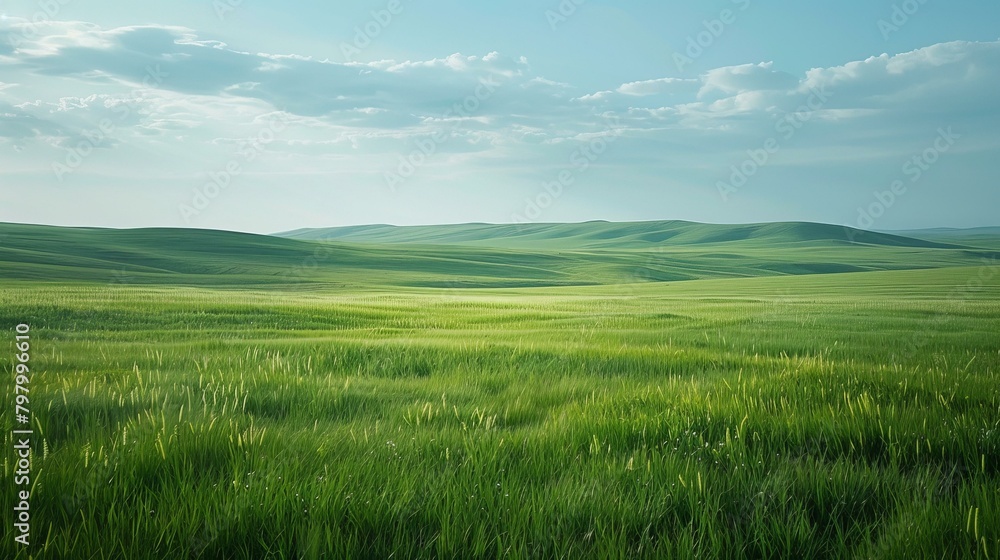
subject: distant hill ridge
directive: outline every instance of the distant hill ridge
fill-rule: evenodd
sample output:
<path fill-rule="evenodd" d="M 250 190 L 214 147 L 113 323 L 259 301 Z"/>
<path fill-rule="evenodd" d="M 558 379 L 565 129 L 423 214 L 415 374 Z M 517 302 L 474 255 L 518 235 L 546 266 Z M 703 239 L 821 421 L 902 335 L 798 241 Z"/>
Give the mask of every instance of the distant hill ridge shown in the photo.
<path fill-rule="evenodd" d="M 548 249 L 626 249 L 649 248 L 656 245 L 677 246 L 742 242 L 767 245 L 812 242 L 841 243 L 924 248 L 958 248 L 958 244 L 878 232 L 867 232 L 841 226 L 804 222 L 785 222 L 735 225 L 709 224 L 682 221 L 614 222 L 595 221 L 582 223 L 466 224 L 427 226 L 406 226 L 374 225 L 295 230 L 275 235 L 294 239 L 389 244 L 428 244 L 473 245 L 486 247 Z"/>
<path fill-rule="evenodd" d="M 468 225 L 404 227 L 378 225 L 291 232 L 283 237 L 210 230 L 157 228 L 127 230 L 0 224 L 0 279 L 144 285 L 335 288 L 346 286 L 399 286 L 433 288 L 512 288 L 685 281 L 694 279 L 817 274 L 978 266 L 984 258 L 999 258 L 1000 251 L 928 240 L 920 240 L 891 234 L 862 232 L 824 224 L 783 223 L 728 226 L 673 222 L 610 223 L 592 222 L 578 224 Z"/>

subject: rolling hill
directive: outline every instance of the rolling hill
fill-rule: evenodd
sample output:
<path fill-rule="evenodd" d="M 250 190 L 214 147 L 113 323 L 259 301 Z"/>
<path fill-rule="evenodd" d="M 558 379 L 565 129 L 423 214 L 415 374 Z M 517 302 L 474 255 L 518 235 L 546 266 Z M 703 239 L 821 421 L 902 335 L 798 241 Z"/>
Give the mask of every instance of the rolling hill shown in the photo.
<path fill-rule="evenodd" d="M 681 221 L 666 221 L 615 223 L 599 221 L 573 224 L 471 224 L 428 226 L 399 226 L 379 225 L 297 230 L 276 235 L 287 238 L 316 241 L 337 241 L 386 244 L 438 244 L 527 249 L 643 249 L 666 246 L 671 247 L 738 243 L 745 247 L 788 246 L 792 244 L 815 242 L 826 244 L 859 244 L 892 247 L 939 248 L 956 248 L 956 244 L 938 240 L 919 239 L 885 233 L 867 232 L 835 225 L 798 222 L 737 225 L 703 224 Z"/>
<path fill-rule="evenodd" d="M 956 244 L 994 249 L 1000 249 L 1000 227 L 981 227 L 968 229 L 942 228 L 883 232 L 885 233 L 939 243 Z"/>
<path fill-rule="evenodd" d="M 347 286 L 398 286 L 439 288 L 568 286 L 681 281 L 693 279 L 816 274 L 971 266 L 998 254 L 984 249 L 880 233 L 863 233 L 864 243 L 850 240 L 844 228 L 820 224 L 786 223 L 726 226 L 673 222 L 618 223 L 592 222 L 588 223 L 491 226 L 482 224 L 404 228 L 372 226 L 291 232 L 283 237 L 194 229 L 148 229 L 122 230 L 0 224 L 0 279 L 16 280 L 205 286 L 325 288 Z"/>

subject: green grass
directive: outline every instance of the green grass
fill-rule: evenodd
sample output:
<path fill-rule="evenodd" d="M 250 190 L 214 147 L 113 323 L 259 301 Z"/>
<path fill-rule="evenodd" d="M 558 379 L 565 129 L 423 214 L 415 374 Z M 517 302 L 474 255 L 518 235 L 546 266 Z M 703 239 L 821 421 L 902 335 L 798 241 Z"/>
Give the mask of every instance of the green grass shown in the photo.
<path fill-rule="evenodd" d="M 32 551 L 15 549 L 8 534 L 1 546 L 5 558 L 959 558 L 1000 558 L 1000 343 L 1000 272 L 993 268 L 962 268 L 525 289 L 366 288 L 313 285 L 311 291 L 10 281 L 0 282 L 0 324 L 32 323 L 32 403 L 37 429 Z M 13 485 L 3 485 L 2 502 L 13 504 Z M 774 258 L 799 262 L 793 246 Z M 6 453 L 3 478 L 12 474 L 11 453 Z M 11 508 L 5 506 L 3 521 L 9 533 Z M 4 406 L 3 425 L 14 421 Z"/>

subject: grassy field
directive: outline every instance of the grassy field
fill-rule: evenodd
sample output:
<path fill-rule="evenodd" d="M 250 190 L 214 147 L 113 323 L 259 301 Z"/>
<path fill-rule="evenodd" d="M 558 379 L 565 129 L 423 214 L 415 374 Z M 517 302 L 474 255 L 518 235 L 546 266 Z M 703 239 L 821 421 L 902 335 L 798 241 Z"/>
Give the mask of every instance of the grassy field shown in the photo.
<path fill-rule="evenodd" d="M 31 549 L 14 548 L 9 507 L 4 506 L 3 558 L 880 558 L 1000 558 L 1000 267 L 990 265 L 919 270 L 525 289 L 444 289 L 297 284 L 291 289 L 0 281 L 0 325 L 32 324 L 32 403 L 36 432 Z M 3 485 L 3 504 L 15 503 L 12 484 Z M 5 481 L 13 474 L 12 453 L 3 461 Z M 3 424 L 12 425 L 11 406 L 3 406 Z"/>

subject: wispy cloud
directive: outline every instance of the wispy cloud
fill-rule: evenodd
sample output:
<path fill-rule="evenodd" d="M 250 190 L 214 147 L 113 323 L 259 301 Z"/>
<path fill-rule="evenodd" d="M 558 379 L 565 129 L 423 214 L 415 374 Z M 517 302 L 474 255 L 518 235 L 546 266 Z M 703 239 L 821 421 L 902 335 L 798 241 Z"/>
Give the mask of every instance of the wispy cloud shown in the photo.
<path fill-rule="evenodd" d="M 444 138 L 424 173 L 426 182 L 464 177 L 478 169 L 488 169 L 518 185 L 562 167 L 573 148 L 605 133 L 609 120 L 616 122 L 616 148 L 600 160 L 600 166 L 617 166 L 629 180 L 649 182 L 668 172 L 673 185 L 712 190 L 734 161 L 775 133 L 782 119 L 802 111 L 819 90 L 829 100 L 807 112 L 814 134 L 803 134 L 768 166 L 787 167 L 883 163 L 911 151 L 914 135 L 953 125 L 967 138 L 960 150 L 985 152 L 998 149 L 1000 110 L 994 95 L 1000 83 L 1000 42 L 957 42 L 938 44 L 896 55 L 882 55 L 797 74 L 785 72 L 769 61 L 710 69 L 693 78 L 665 77 L 633 81 L 590 91 L 537 74 L 530 61 L 516 54 L 451 54 L 432 59 L 335 62 L 301 55 L 244 52 L 183 27 L 152 25 L 106 28 L 82 22 L 47 22 L 31 40 L 19 34 L 18 48 L 0 53 L 0 144 L 50 150 L 52 161 L 61 161 L 61 152 L 79 144 L 101 121 L 112 121 L 115 131 L 91 145 L 93 149 L 153 154 L 192 174 L 223 161 L 260 128 L 261 119 L 278 114 L 287 127 L 267 148 L 271 174 L 335 173 L 379 176 L 421 141 Z M 8 17 L 0 37 L 17 35 L 24 22 Z M 470 99 L 481 99 L 472 111 L 461 109 Z M 115 173 L 126 173 L 130 161 L 122 161 Z M 476 96 L 483 87 L 491 90 L 489 96 Z"/>

